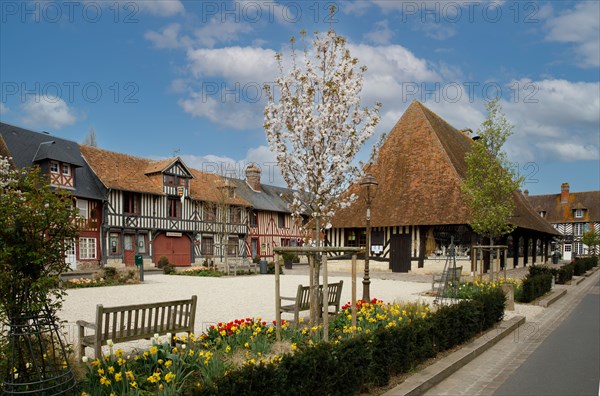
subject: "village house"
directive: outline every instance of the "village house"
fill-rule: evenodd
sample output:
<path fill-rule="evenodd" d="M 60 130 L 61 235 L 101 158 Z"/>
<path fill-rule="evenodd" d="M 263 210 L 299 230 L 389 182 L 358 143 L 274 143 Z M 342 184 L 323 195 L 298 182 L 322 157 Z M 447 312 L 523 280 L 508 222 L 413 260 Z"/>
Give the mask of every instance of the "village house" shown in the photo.
<path fill-rule="evenodd" d="M 56 137 L 46 133 L 36 132 L 0 122 L 0 155 L 12 158 L 12 162 L 20 169 L 29 168 L 39 166 L 42 173 L 48 176 L 51 186 L 71 192 L 73 196 L 73 204 L 79 211 L 78 219 L 79 235 L 66 253 L 66 260 L 72 269 L 82 269 L 97 267 L 103 258 L 100 240 L 100 232 L 103 213 L 103 205 L 106 192 L 82 157 L 78 143 Z"/>
<path fill-rule="evenodd" d="M 465 155 L 470 149 L 472 140 L 468 132 L 457 130 L 418 101 L 414 101 L 392 129 L 380 149 L 376 161 L 365 169 L 374 177 L 378 184 L 371 206 L 371 268 L 398 272 L 438 270 L 442 267 L 452 237 L 456 248 L 458 262 L 467 271 L 472 265 L 472 245 L 489 245 L 489 241 L 482 240 L 473 233 L 469 225 L 469 211 L 461 193 L 460 187 L 467 171 Z M 517 227 L 511 235 L 498 239 L 495 244 L 508 244 L 507 258 L 501 257 L 502 263 L 513 266 L 544 262 L 548 259 L 550 242 L 558 233 L 547 221 L 538 215 L 520 192 L 514 192 L 516 209 L 512 221 Z M 338 211 L 332 221 L 333 228 L 327 231 L 327 244 L 334 246 L 366 246 L 366 190 L 358 183 L 351 186 L 347 192 L 355 194 L 358 198 L 352 205 Z"/>
<path fill-rule="evenodd" d="M 156 265 L 160 257 L 165 257 L 176 266 L 197 265 L 227 256 L 236 257 L 243 255 L 248 232 L 247 221 L 247 202 L 235 195 L 235 191 L 226 184 L 220 176 L 188 168 L 179 157 L 156 161 L 81 145 L 83 156 L 100 180 L 107 192 L 103 218 L 101 240 L 104 264 L 133 266 L 135 255 L 141 255 L 145 266 Z"/>
<path fill-rule="evenodd" d="M 582 243 L 582 238 L 585 233 L 592 229 L 600 234 L 600 191 L 570 192 L 570 187 L 568 183 L 562 183 L 560 194 L 529 195 L 527 189 L 524 193 L 534 209 L 539 215 L 550 223 L 563 237 L 553 243 L 552 248 L 560 253 L 564 260 L 571 260 L 572 256 L 588 254 L 590 247 Z"/>
<path fill-rule="evenodd" d="M 245 179 L 230 179 L 235 183 L 237 194 L 251 204 L 248 215 L 248 228 L 247 253 L 251 258 L 274 258 L 273 247 L 301 246 L 303 242 L 303 234 L 299 222 L 292 218 L 288 203 L 290 193 L 289 189 L 261 183 L 261 169 L 255 164 L 251 164 L 245 168 Z"/>

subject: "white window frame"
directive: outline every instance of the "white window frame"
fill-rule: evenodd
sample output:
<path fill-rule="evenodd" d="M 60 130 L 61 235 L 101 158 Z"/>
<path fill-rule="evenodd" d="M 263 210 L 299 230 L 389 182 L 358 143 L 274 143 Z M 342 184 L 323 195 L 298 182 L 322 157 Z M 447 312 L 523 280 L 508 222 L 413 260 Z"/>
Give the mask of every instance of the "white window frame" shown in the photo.
<path fill-rule="evenodd" d="M 574 213 L 574 217 L 577 218 L 583 218 L 583 209 L 575 209 Z"/>
<path fill-rule="evenodd" d="M 88 208 L 88 200 L 78 198 L 76 204 L 79 211 L 79 217 L 80 217 L 87 220 L 89 215 Z"/>
<path fill-rule="evenodd" d="M 58 174 L 60 170 L 60 167 L 58 162 L 56 161 L 50 161 L 50 172 L 56 174 Z"/>
<path fill-rule="evenodd" d="M 572 252 L 579 256 L 584 254 L 584 250 L 583 246 L 584 246 L 582 242 L 574 242 Z"/>
<path fill-rule="evenodd" d="M 565 244 L 564 247 L 564 252 L 572 252 L 572 245 L 570 244 Z"/>
<path fill-rule="evenodd" d="M 71 167 L 70 165 L 66 163 L 62 163 L 61 166 L 61 172 L 63 175 L 70 176 L 71 174 Z"/>
<path fill-rule="evenodd" d="M 80 237 L 79 240 L 79 258 L 82 260 L 89 260 L 96 259 L 96 242 L 97 244 L 96 238 Z"/>
<path fill-rule="evenodd" d="M 584 223 L 574 223 L 573 228 L 573 235 L 576 236 L 582 236 L 584 231 Z"/>

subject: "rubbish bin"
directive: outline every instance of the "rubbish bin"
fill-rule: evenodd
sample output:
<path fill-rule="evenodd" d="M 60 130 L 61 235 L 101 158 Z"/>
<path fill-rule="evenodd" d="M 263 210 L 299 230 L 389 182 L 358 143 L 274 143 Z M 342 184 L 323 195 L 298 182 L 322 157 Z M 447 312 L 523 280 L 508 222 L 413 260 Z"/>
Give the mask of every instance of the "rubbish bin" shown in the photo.
<path fill-rule="evenodd" d="M 552 263 L 554 264 L 558 264 L 559 262 L 559 257 L 560 255 L 558 251 L 555 251 L 552 255 Z"/>
<path fill-rule="evenodd" d="M 267 274 L 268 272 L 268 268 L 267 261 L 265 260 L 260 260 L 259 263 L 260 270 L 260 274 Z"/>
<path fill-rule="evenodd" d="M 143 282 L 144 280 L 144 274 L 143 259 L 142 255 L 135 255 L 134 260 L 135 265 L 139 267 L 139 272 L 140 282 Z"/>

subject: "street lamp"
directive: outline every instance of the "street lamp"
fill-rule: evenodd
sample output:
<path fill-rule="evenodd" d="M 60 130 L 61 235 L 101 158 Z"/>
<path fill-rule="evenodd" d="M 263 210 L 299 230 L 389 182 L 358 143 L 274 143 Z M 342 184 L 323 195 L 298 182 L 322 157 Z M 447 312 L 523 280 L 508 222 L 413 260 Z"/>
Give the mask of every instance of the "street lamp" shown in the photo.
<path fill-rule="evenodd" d="M 366 189 L 366 193 L 365 198 L 367 207 L 366 212 L 366 242 L 365 265 L 363 283 L 363 295 L 362 299 L 365 301 L 370 301 L 370 287 L 369 264 L 369 258 L 371 246 L 371 207 L 372 199 L 375 197 L 378 184 L 375 178 L 371 175 L 367 174 L 362 179 L 359 184 Z"/>

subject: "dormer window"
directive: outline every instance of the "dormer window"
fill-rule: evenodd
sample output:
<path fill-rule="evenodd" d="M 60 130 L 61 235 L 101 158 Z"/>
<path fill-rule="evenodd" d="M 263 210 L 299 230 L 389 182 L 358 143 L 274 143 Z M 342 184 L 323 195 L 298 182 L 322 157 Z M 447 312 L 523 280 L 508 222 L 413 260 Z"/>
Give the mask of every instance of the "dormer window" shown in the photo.
<path fill-rule="evenodd" d="M 574 212 L 574 217 L 577 218 L 583 218 L 583 209 L 575 209 Z"/>
<path fill-rule="evenodd" d="M 546 215 L 546 211 L 540 211 L 537 213 L 541 216 L 540 217 L 544 218 Z"/>
<path fill-rule="evenodd" d="M 69 164 L 63 163 L 62 166 L 62 174 L 66 176 L 70 176 L 71 172 L 71 168 Z"/>
<path fill-rule="evenodd" d="M 53 173 L 58 174 L 59 172 L 59 163 L 55 161 L 50 161 L 50 172 Z"/>

